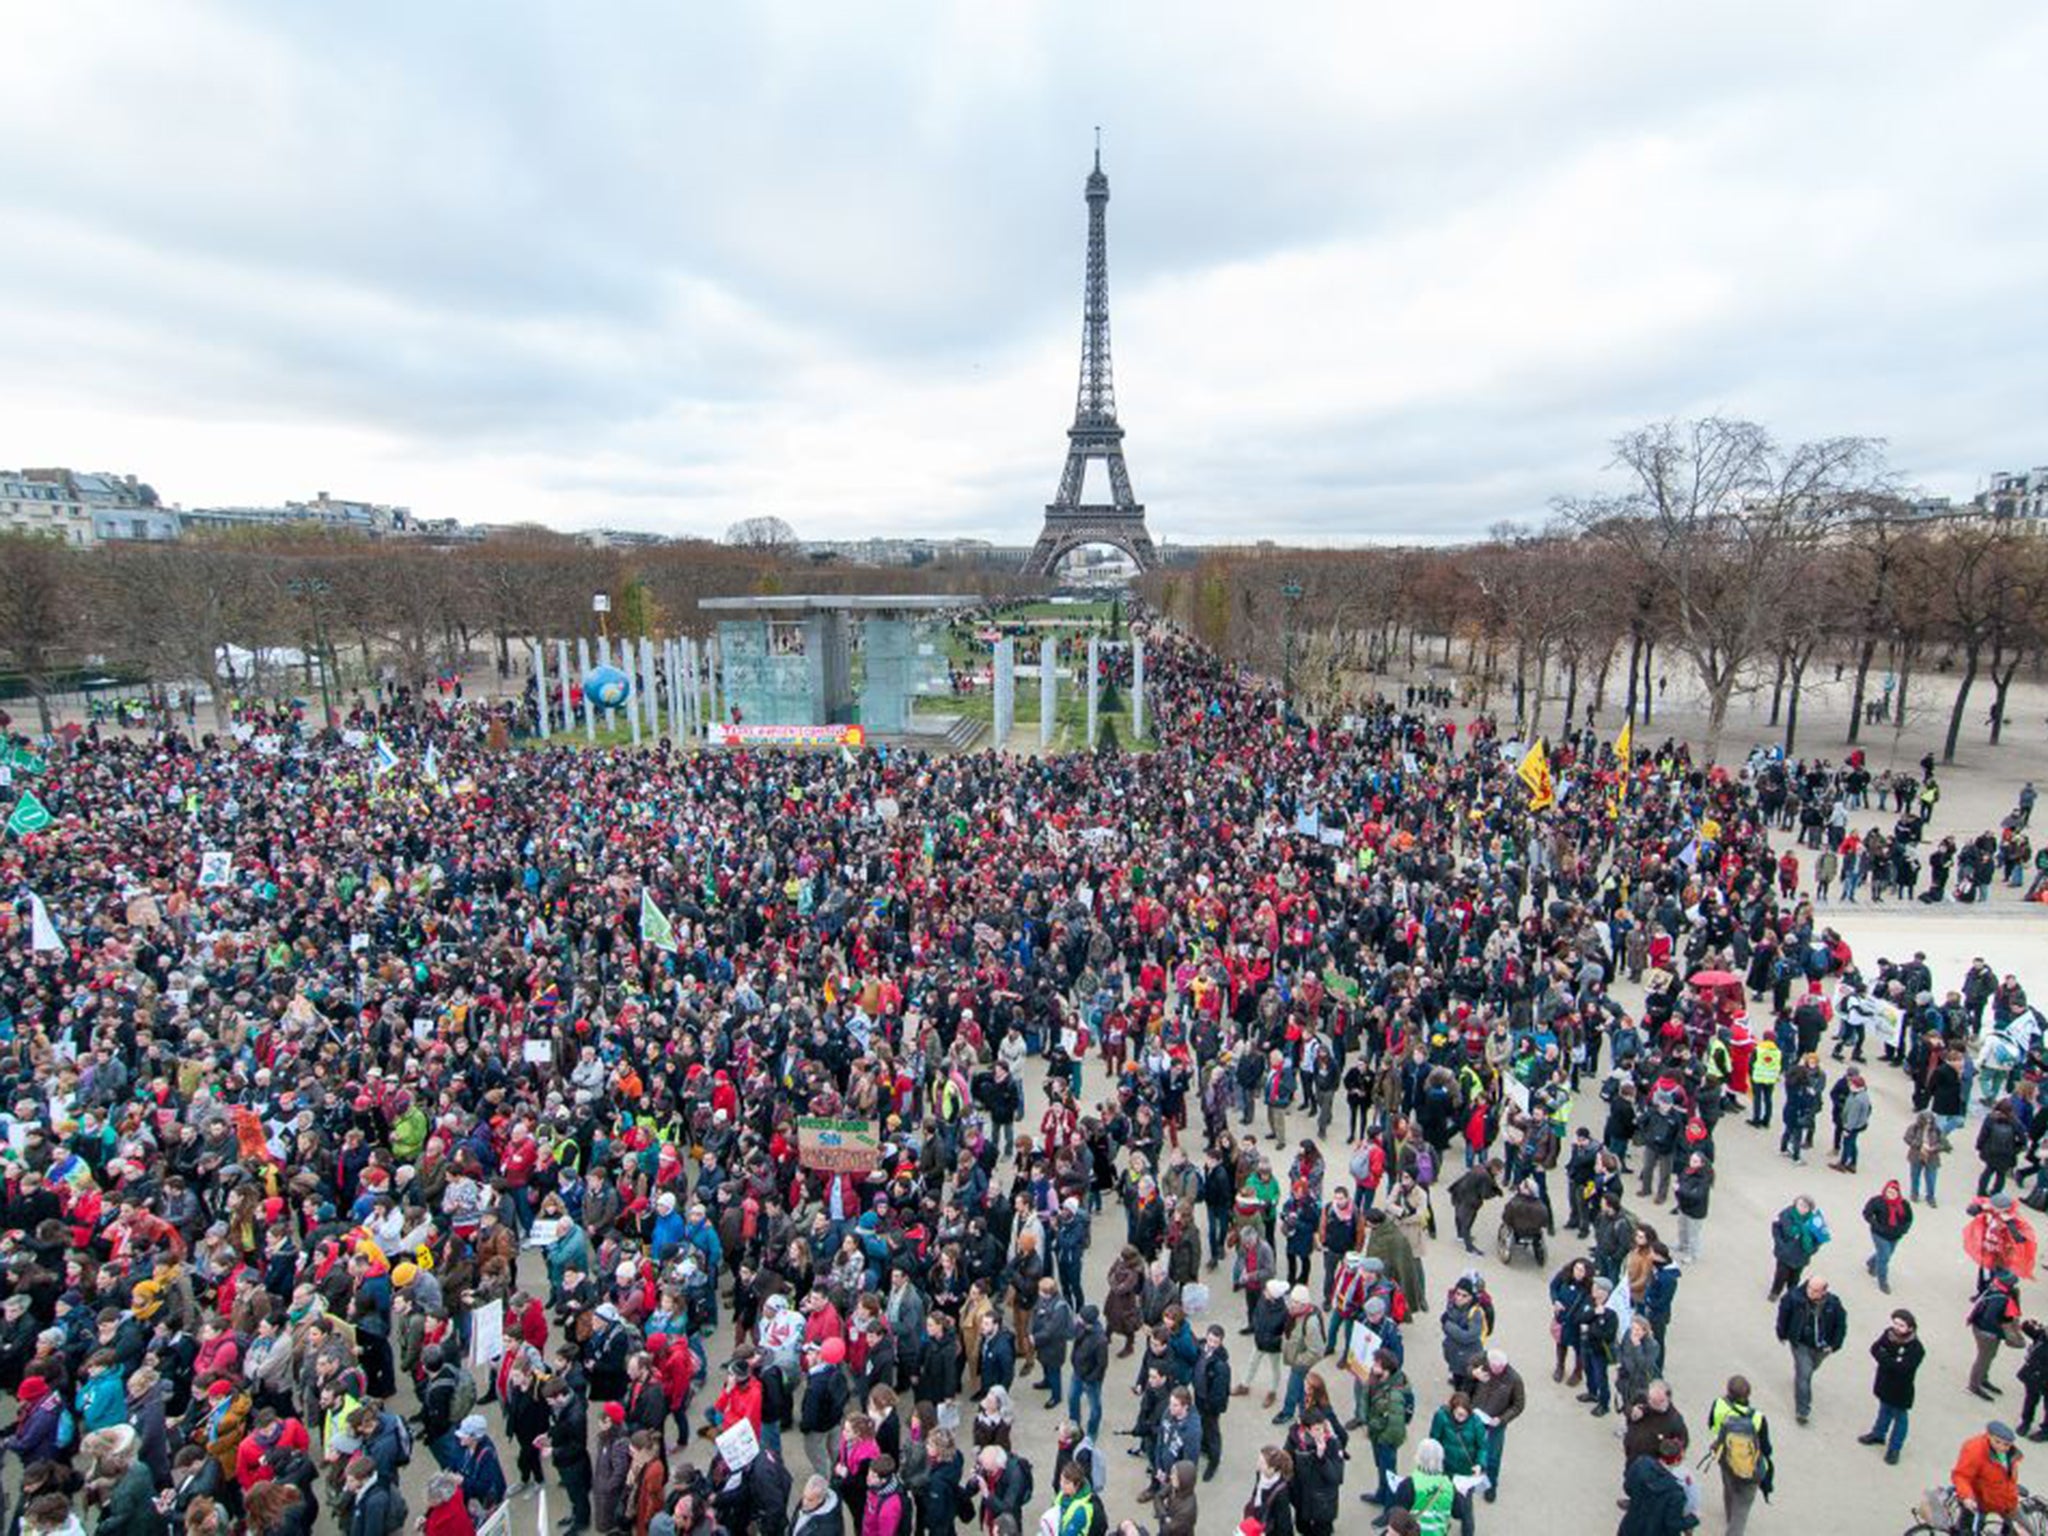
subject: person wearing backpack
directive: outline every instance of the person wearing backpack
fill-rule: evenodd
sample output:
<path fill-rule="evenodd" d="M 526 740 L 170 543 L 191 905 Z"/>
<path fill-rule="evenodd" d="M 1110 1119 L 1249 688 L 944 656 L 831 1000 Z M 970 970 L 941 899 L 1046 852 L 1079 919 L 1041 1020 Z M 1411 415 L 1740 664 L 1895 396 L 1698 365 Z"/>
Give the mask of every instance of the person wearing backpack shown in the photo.
<path fill-rule="evenodd" d="M 437 1465 L 444 1469 L 455 1467 L 461 1456 L 455 1430 L 475 1405 L 474 1383 L 457 1347 L 441 1354 L 439 1363 L 421 1391 L 419 1431 Z"/>
<path fill-rule="evenodd" d="M 1972 1394 L 1989 1401 L 2001 1391 L 1989 1382 L 1988 1374 L 2002 1347 L 2008 1342 L 2023 1343 L 2018 1327 L 2021 1314 L 2017 1277 L 2009 1270 L 2000 1268 L 1993 1271 L 1971 1305 L 1967 1317 L 1976 1352 L 1967 1379 L 1967 1387 Z"/>
<path fill-rule="evenodd" d="M 860 1536 L 909 1536 L 912 1522 L 909 1498 L 898 1479 L 896 1460 L 885 1452 L 871 1459 L 866 1466 L 867 1490 L 860 1521 Z"/>
<path fill-rule="evenodd" d="M 395 1479 L 385 1476 L 370 1457 L 360 1452 L 351 1457 L 346 1467 L 344 1489 L 348 1499 L 347 1536 L 396 1536 L 408 1522 L 408 1510 Z"/>
<path fill-rule="evenodd" d="M 51 1389 L 47 1380 L 39 1375 L 30 1375 L 21 1382 L 16 1392 L 21 1411 L 13 1433 L 0 1448 L 18 1454 L 25 1468 L 43 1460 L 68 1464 L 78 1438 L 76 1420 L 60 1396 Z"/>
<path fill-rule="evenodd" d="M 984 1529 L 992 1531 L 1006 1515 L 1021 1529 L 1025 1510 L 1031 1499 L 1035 1480 L 1029 1461 L 994 1443 L 983 1447 L 977 1456 L 977 1475 L 969 1487 L 971 1498 L 978 1503 Z"/>
<path fill-rule="evenodd" d="M 1390 1500 L 1399 1450 L 1404 1445 L 1416 1405 L 1415 1396 L 1398 1359 L 1387 1349 L 1378 1350 L 1366 1376 L 1363 1424 L 1376 1465 L 1377 1479 L 1374 1487 L 1361 1494 L 1361 1500 L 1385 1508 Z"/>
<path fill-rule="evenodd" d="M 1742 1536 L 1758 1493 L 1770 1494 L 1774 1471 L 1769 1426 L 1764 1414 L 1752 1402 L 1750 1382 L 1740 1374 L 1729 1377 L 1723 1395 L 1712 1404 L 1708 1417 L 1710 1443 L 1706 1458 L 1719 1464 L 1727 1536 Z"/>

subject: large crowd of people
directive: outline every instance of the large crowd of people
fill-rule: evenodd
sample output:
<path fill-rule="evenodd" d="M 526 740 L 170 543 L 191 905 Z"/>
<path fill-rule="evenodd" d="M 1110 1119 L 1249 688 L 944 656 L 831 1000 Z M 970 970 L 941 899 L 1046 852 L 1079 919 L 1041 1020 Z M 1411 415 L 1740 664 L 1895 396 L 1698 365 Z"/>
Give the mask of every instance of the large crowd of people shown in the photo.
<path fill-rule="evenodd" d="M 395 696 L 355 711 L 348 738 L 253 714 L 232 737 L 86 733 L 18 772 L 51 819 L 0 841 L 0 1121 L 0 1386 L 16 1399 L 9 1532 L 300 1536 L 316 1528 L 460 1536 L 544 1487 L 572 1536 L 849 1536 L 1133 1532 L 1325 1536 L 1362 1501 L 1393 1532 L 1473 1533 L 1501 1497 L 1543 1349 L 1496 1331 L 1481 1244 L 1552 1267 L 1551 1378 L 1619 1428 L 1623 1536 L 1678 1533 L 1716 1501 L 1736 1533 L 1774 1480 L 1773 1431 L 1742 1376 L 1683 1413 L 1661 1369 L 1684 1272 L 1712 1238 L 1717 1142 L 1767 1125 L 1797 1162 L 1829 1125 L 1833 1165 L 1854 1171 L 1871 1114 L 1864 1069 L 1911 1076 L 1910 1190 L 1886 1182 L 1862 1209 L 1880 1282 L 1976 1105 L 1979 1395 L 2002 1347 L 2020 1349 L 2021 1424 L 1992 1423 L 1955 1463 L 1957 1496 L 1994 1513 L 2018 1501 L 2017 1440 L 2048 1438 L 2048 1347 L 2019 1307 L 2015 1171 L 2038 1166 L 2038 1022 L 2017 980 L 1977 967 L 1946 993 L 1919 958 L 1866 970 L 1826 919 L 1829 901 L 1893 892 L 1899 835 L 1849 830 L 1883 788 L 1861 771 L 1763 759 L 1736 773 L 1572 733 L 1535 780 L 1498 724 L 1377 698 L 1319 725 L 1192 644 L 1154 634 L 1146 683 L 1158 751 L 1047 757 L 489 750 L 489 703 Z M 1813 1257 L 1835 1233 L 1804 1195 L 1771 1224 L 1771 1290 L 1803 1423 L 1816 1373 L 1855 1339 Z M 1875 1447 L 1899 1459 L 1924 1348 L 1904 1306 L 1875 1335 Z M 1262 1442 L 1249 1487 L 1218 1483 L 1227 1429 Z M 1815 821 L 1818 891 L 1771 838 Z M 1019 1422 L 1055 1422 L 1051 1463 L 1033 1466 Z M 1896 795 L 1919 815 L 1933 773 Z"/>

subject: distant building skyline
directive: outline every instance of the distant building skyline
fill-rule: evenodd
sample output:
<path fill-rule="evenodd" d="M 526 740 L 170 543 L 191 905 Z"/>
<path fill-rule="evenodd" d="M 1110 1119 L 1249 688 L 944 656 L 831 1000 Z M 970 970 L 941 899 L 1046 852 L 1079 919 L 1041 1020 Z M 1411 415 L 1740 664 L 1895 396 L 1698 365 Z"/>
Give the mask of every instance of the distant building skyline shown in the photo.
<path fill-rule="evenodd" d="M 446 543 L 479 542 L 527 525 L 465 521 L 453 515 L 420 516 L 410 506 L 336 497 L 322 489 L 306 500 L 187 508 L 161 499 L 153 483 L 133 474 L 41 467 L 0 471 L 0 531 L 52 534 L 81 549 L 114 542 L 167 542 L 195 533 L 251 528 L 316 529 L 377 539 L 396 538 Z M 1030 534 L 1006 542 L 967 535 L 879 535 L 846 539 L 810 539 L 797 528 L 797 544 L 809 555 L 875 566 L 914 566 L 935 561 L 1018 563 L 1033 549 Z M 2023 471 L 1992 470 L 1979 477 L 1981 489 L 1964 500 L 1918 492 L 1908 497 L 1909 511 L 1928 519 L 1969 515 L 2016 519 L 2038 530 L 2048 526 L 2048 465 Z M 1476 543 L 1483 535 L 1469 534 L 1456 539 L 1404 541 L 1366 537 L 1337 541 L 1264 536 L 1160 541 L 1161 554 L 1170 559 L 1203 547 L 1322 547 L 1401 542 Z M 565 529 L 542 526 L 545 531 L 596 548 L 633 548 L 696 540 L 720 542 L 717 535 L 622 527 Z M 1091 568 L 1116 565 L 1116 552 L 1089 546 L 1083 551 Z"/>

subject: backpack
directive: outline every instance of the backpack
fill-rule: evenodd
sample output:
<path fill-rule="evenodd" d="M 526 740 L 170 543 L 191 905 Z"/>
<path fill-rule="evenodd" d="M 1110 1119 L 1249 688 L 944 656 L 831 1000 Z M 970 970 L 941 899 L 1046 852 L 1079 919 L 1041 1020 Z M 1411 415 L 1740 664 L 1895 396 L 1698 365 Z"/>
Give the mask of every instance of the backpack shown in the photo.
<path fill-rule="evenodd" d="M 402 1467 L 411 1464 L 415 1448 L 413 1432 L 409 1423 L 402 1417 L 387 1411 L 384 1416 L 384 1423 L 394 1426 L 398 1451 L 397 1464 Z"/>
<path fill-rule="evenodd" d="M 477 1403 L 477 1388 L 471 1372 L 466 1368 L 460 1368 L 453 1385 L 449 1419 L 450 1425 L 457 1425 L 472 1413 Z"/>
<path fill-rule="evenodd" d="M 78 1438 L 76 1418 L 68 1407 L 60 1405 L 58 1410 L 55 1443 L 59 1450 L 70 1450 L 76 1443 Z"/>
<path fill-rule="evenodd" d="M 396 1483 L 387 1484 L 387 1494 L 385 1536 L 395 1536 L 406 1528 L 409 1522 L 409 1510 L 403 1495 Z"/>
<path fill-rule="evenodd" d="M 1021 1507 L 1028 1508 L 1032 1502 L 1035 1486 L 1035 1478 L 1031 1461 L 1020 1455 L 1012 1455 L 1011 1462 L 1019 1468 L 1022 1490 Z"/>
<path fill-rule="evenodd" d="M 1091 1489 L 1089 1496 L 1089 1521 L 1087 1536 L 1108 1536 L 1109 1526 L 1106 1508 L 1099 1491 Z"/>
<path fill-rule="evenodd" d="M 1753 1409 L 1743 1409 L 1730 1413 L 1723 1421 L 1718 1438 L 1718 1454 L 1724 1468 L 1736 1481 L 1748 1483 L 1756 1481 L 1762 1459 L 1761 1442 Z"/>

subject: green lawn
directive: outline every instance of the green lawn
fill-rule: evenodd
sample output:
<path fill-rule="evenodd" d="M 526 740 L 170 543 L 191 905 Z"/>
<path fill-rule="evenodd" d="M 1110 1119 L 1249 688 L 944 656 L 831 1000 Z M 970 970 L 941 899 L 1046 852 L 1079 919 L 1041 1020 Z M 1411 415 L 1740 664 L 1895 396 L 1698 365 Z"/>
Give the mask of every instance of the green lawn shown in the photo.
<path fill-rule="evenodd" d="M 1063 682 L 1056 710 L 1053 749 L 1060 751 L 1082 750 L 1086 731 L 1086 700 Z M 919 712 L 926 715 L 952 714 L 992 723 L 994 714 L 992 692 L 985 690 L 961 697 L 930 696 L 920 701 Z M 1098 726 L 1113 721 L 1120 745 L 1130 751 L 1149 752 L 1157 747 L 1153 737 L 1133 742 L 1127 696 L 1125 708 L 1099 712 Z M 1039 693 L 1034 680 L 1019 679 L 1016 725 L 1036 727 L 1040 723 Z"/>
<path fill-rule="evenodd" d="M 617 728 L 607 728 L 600 714 L 594 738 L 588 745 L 599 748 L 614 747 L 630 747 L 633 743 L 631 730 L 622 713 Z M 545 744 L 557 746 L 586 746 L 585 736 L 580 715 L 573 731 L 556 731 L 547 738 Z M 654 739 L 666 739 L 668 726 L 665 717 L 662 728 L 656 737 L 650 737 L 643 726 L 643 745 L 651 745 Z M 520 744 L 535 745 L 535 738 L 527 737 Z"/>
<path fill-rule="evenodd" d="M 1003 609 L 998 617 L 1022 620 L 1050 620 L 1070 622 L 1077 625 L 1103 624 L 1110 618 L 1113 600 L 1102 599 L 1074 603 L 1030 602 Z"/>

